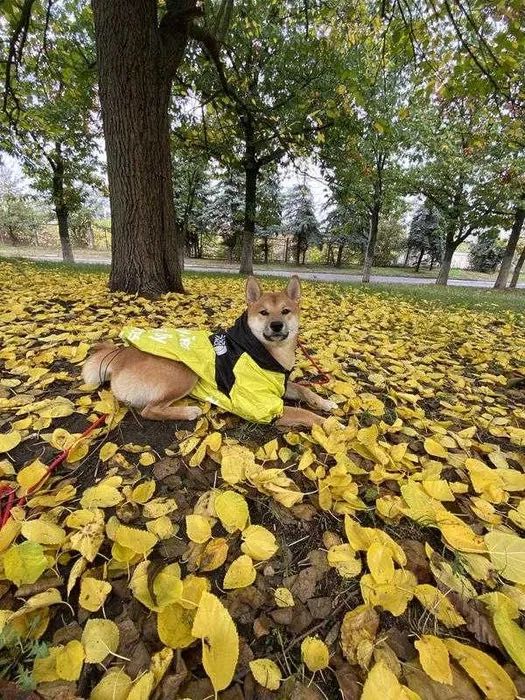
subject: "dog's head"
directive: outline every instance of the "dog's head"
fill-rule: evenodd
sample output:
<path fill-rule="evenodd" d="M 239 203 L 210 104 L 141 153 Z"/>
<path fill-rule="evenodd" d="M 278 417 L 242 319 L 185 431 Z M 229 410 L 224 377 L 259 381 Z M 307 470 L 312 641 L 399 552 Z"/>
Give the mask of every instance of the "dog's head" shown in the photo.
<path fill-rule="evenodd" d="M 295 274 L 290 280 L 285 291 L 277 292 L 262 292 L 256 277 L 249 277 L 246 286 L 246 296 L 248 307 L 248 324 L 253 334 L 266 345 L 283 344 L 297 336 L 299 325 L 300 280 Z"/>

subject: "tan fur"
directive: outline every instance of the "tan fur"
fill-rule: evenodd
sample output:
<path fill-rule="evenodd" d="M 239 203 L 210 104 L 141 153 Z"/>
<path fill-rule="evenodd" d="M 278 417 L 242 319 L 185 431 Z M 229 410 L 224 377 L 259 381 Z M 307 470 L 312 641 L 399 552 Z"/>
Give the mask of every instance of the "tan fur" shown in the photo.
<path fill-rule="evenodd" d="M 116 346 L 109 341 L 95 345 L 82 370 L 83 381 L 87 384 L 98 384 L 110 380 L 111 390 L 118 400 L 140 410 L 143 417 L 154 420 L 193 420 L 202 414 L 201 409 L 195 406 L 172 406 L 174 402 L 188 395 L 198 381 L 197 375 L 182 363 L 148 354 L 133 348 Z M 262 292 L 256 279 L 252 277 L 247 280 L 246 295 L 248 306 L 248 324 L 253 333 L 284 368 L 291 369 L 295 361 L 295 352 L 299 321 L 300 282 L 295 275 L 284 292 Z M 307 410 L 286 406 L 282 417 L 275 422 L 282 427 L 302 426 L 307 427 L 322 423 L 324 419 Z M 285 397 L 304 401 L 313 408 L 325 411 L 331 410 L 335 405 L 302 386 L 288 382 Z M 273 329 L 279 328 L 277 335 Z"/>

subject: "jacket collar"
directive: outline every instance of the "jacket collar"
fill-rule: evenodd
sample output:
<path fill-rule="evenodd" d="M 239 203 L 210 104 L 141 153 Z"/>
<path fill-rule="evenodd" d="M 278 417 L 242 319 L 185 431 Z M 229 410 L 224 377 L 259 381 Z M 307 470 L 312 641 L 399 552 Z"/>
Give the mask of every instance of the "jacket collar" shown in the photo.
<path fill-rule="evenodd" d="M 244 312 L 236 321 L 234 325 L 226 331 L 227 338 L 233 345 L 245 352 L 263 369 L 286 374 L 288 376 L 291 372 L 283 367 L 269 352 L 262 342 L 258 340 L 249 327 L 247 317 L 247 312 Z"/>

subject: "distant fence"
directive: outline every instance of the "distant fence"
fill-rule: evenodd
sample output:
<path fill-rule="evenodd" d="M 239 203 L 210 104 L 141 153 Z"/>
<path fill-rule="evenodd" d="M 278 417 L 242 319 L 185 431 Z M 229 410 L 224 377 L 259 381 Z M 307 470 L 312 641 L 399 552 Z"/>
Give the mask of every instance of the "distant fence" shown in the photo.
<path fill-rule="evenodd" d="M 291 236 L 281 235 L 266 240 L 261 238 L 256 239 L 254 247 L 254 261 L 258 263 L 283 264 L 294 264 L 298 262 L 296 244 Z M 216 238 L 203 237 L 199 244 L 200 256 L 195 256 L 193 251 L 186 251 L 187 256 L 220 261 L 239 261 L 241 251 L 237 248 L 232 249 L 223 244 L 218 235 Z M 57 223 L 51 222 L 27 232 L 20 238 L 19 245 L 25 245 L 48 248 L 60 248 L 60 243 Z M 92 222 L 88 243 L 79 243 L 75 238 L 73 230 L 71 237 L 74 248 L 83 248 L 101 251 L 111 251 L 111 231 L 109 223 Z M 312 247 L 300 252 L 299 263 L 318 265 L 334 265 L 337 255 L 337 249 L 325 243 L 322 247 Z M 469 269 L 469 252 L 463 250 L 454 252 L 452 267 L 458 269 Z M 345 249 L 342 260 L 343 266 L 359 265 L 361 261 L 349 251 Z M 14 242 L 5 234 L 0 236 L 0 241 L 11 246 Z M 399 254 L 397 265 L 404 265 L 406 252 Z"/>

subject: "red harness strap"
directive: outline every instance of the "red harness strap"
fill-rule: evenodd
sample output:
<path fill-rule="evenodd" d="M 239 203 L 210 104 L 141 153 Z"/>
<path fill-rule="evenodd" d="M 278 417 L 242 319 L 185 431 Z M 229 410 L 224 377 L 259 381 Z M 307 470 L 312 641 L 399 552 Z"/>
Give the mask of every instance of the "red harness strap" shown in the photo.
<path fill-rule="evenodd" d="M 329 382 L 331 378 L 329 373 L 323 370 L 313 357 L 306 349 L 302 342 L 297 338 L 297 344 L 302 352 L 315 368 L 317 370 L 318 374 L 307 379 L 297 380 L 294 383 L 307 386 L 317 384 L 325 384 Z"/>
<path fill-rule="evenodd" d="M 29 488 L 26 495 L 16 500 L 16 489 L 8 486 L 4 486 L 0 487 L 0 499 L 7 497 L 7 501 L 3 510 L 0 502 L 0 529 L 4 526 L 9 518 L 11 511 L 14 506 L 21 506 L 25 504 L 26 498 L 46 482 L 54 471 L 66 460 L 73 446 L 63 451 L 56 457 L 52 461 L 46 468 L 46 472 L 39 481 Z M 91 424 L 81 435 L 76 442 L 82 438 L 86 437 L 105 422 L 107 415 L 104 414 Z"/>

